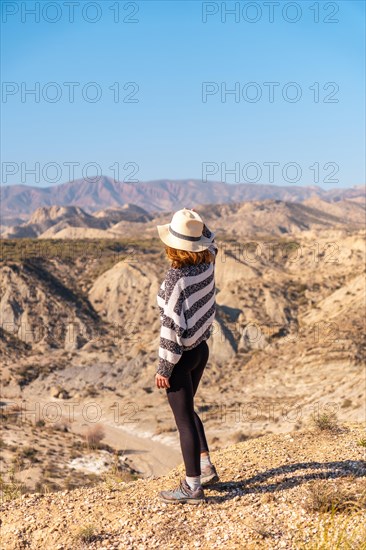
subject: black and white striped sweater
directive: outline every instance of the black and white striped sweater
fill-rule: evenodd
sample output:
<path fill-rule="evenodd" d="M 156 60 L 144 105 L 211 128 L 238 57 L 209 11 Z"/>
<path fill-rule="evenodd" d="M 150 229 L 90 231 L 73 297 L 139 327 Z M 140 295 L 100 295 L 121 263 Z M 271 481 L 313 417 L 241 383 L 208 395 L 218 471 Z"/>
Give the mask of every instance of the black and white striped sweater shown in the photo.
<path fill-rule="evenodd" d="M 210 338 L 210 329 L 215 317 L 215 294 L 214 263 L 191 265 L 180 268 L 170 268 L 158 292 L 157 299 L 160 312 L 161 328 L 160 333 L 158 374 L 169 377 L 184 351 L 192 349 L 204 340 Z M 217 246 L 213 243 L 209 249 L 215 256 L 217 252 Z M 211 236 L 211 232 L 205 227 L 207 236 Z"/>

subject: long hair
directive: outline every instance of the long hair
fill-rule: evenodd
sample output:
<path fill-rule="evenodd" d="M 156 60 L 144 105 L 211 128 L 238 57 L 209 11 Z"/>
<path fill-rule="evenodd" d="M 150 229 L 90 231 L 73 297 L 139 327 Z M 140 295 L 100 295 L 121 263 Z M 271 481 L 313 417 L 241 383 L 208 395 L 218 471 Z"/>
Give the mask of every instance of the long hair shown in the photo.
<path fill-rule="evenodd" d="M 168 258 L 172 263 L 172 268 L 179 268 L 190 265 L 197 265 L 203 263 L 210 263 L 215 261 L 215 257 L 208 249 L 198 252 L 194 252 L 177 249 L 171 248 L 173 247 L 165 246 L 165 251 Z"/>

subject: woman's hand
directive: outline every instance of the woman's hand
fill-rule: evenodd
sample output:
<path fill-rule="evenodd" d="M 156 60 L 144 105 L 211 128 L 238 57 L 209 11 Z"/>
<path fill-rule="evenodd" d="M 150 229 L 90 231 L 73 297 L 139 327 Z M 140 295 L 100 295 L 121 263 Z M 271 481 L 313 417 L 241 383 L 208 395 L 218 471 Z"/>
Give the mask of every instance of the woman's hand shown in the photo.
<path fill-rule="evenodd" d="M 170 388 L 169 379 L 168 377 L 165 377 L 159 374 L 156 374 L 155 379 L 155 381 L 157 388 L 162 389 L 166 388 Z"/>

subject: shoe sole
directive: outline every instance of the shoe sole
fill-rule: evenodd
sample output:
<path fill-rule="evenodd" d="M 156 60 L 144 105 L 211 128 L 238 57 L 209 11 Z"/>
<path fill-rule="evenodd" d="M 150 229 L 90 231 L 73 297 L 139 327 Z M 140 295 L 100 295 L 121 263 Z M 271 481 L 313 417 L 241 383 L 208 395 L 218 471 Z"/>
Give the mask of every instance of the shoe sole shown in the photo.
<path fill-rule="evenodd" d="M 159 494 L 160 499 L 164 502 L 167 503 L 178 504 L 185 503 L 192 504 L 196 505 L 202 502 L 205 502 L 205 499 L 190 499 L 192 498 L 184 499 L 166 499 L 160 495 Z"/>
<path fill-rule="evenodd" d="M 217 474 L 211 474 L 213 475 L 206 477 L 208 478 L 202 479 L 201 480 L 201 484 L 202 486 L 215 483 L 215 482 L 219 481 L 219 478 Z"/>

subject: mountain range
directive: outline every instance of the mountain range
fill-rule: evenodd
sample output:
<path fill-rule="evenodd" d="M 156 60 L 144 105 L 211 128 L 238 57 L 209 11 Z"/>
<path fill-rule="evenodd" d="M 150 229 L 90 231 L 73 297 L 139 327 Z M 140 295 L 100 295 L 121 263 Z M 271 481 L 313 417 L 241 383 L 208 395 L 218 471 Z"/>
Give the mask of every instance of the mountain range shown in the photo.
<path fill-rule="evenodd" d="M 120 207 L 130 202 L 150 212 L 171 211 L 185 206 L 189 207 L 200 204 L 216 204 L 271 199 L 292 202 L 299 202 L 315 197 L 330 202 L 336 202 L 342 200 L 365 203 L 365 187 L 362 185 L 349 188 L 341 188 L 326 190 L 318 186 L 283 186 L 260 184 L 228 184 L 220 182 L 203 182 L 199 180 L 160 180 L 134 183 L 118 182 L 109 177 L 101 176 L 98 180 L 93 182 L 83 179 L 68 182 L 48 187 L 41 187 L 25 185 L 4 185 L 0 190 L 0 205 L 1 225 L 16 225 L 28 220 L 30 215 L 39 207 L 50 207 L 54 205 L 79 207 L 89 214 L 104 208 Z"/>

